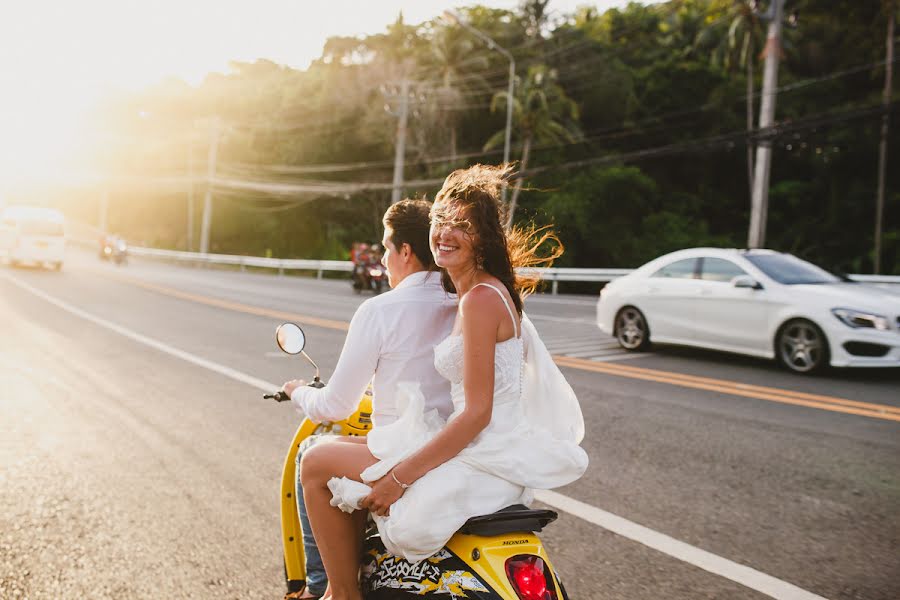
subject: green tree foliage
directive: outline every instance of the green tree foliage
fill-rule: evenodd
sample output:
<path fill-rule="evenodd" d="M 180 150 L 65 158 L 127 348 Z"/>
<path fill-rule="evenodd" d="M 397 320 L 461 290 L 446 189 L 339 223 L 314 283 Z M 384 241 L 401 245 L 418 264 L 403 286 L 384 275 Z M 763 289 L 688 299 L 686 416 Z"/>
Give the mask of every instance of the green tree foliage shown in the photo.
<path fill-rule="evenodd" d="M 512 103 L 512 126 L 521 142 L 521 156 L 518 168 L 525 174 L 530 164 L 531 150 L 533 143 L 555 145 L 567 142 L 572 143 L 581 136 L 577 124 L 579 112 L 578 105 L 566 95 L 563 89 L 556 81 L 556 72 L 541 64 L 529 66 L 527 76 L 516 85 Z M 491 105 L 492 112 L 506 110 L 509 96 L 508 91 L 499 91 L 494 95 Z M 522 188 L 522 177 L 516 181 L 509 203 L 508 213 L 510 221 L 514 220 L 518 197 Z M 485 150 L 504 145 L 506 130 L 505 128 L 492 135 L 485 144 Z"/>
<path fill-rule="evenodd" d="M 112 225 L 135 241 L 176 248 L 185 248 L 189 175 L 193 175 L 195 248 L 214 116 L 221 122 L 216 177 L 251 184 L 251 188 L 215 188 L 211 251 L 330 258 L 345 258 L 351 241 L 380 237 L 380 218 L 389 201 L 401 80 L 411 80 L 405 180 L 440 180 L 451 169 L 477 162 L 499 162 L 502 153 L 508 61 L 467 31 L 442 19 L 419 24 L 407 23 L 401 16 L 383 31 L 361 37 L 331 37 L 309 69 L 297 70 L 267 61 L 232 64 L 228 74 L 211 74 L 197 87 L 170 80 L 136 94 L 112 99 L 98 112 L 97 125 L 107 142 L 102 151 L 84 158 L 106 177 Z M 511 195 L 521 208 L 516 218 L 556 222 L 567 249 L 562 265 L 590 267 L 635 266 L 668 250 L 699 245 L 743 246 L 749 217 L 748 153 L 757 132 L 748 133 L 748 107 L 756 127 L 765 27 L 742 0 L 680 0 L 601 11 L 585 6 L 570 14 L 560 14 L 544 0 L 527 0 L 516 11 L 470 6 L 462 17 L 515 55 L 517 66 L 513 153 L 528 180 Z M 848 120 L 849 111 L 880 105 L 884 73 L 886 14 L 881 2 L 850 0 L 787 0 L 802 18 L 797 29 L 786 28 L 777 102 L 767 246 L 793 252 L 833 269 L 861 272 L 871 269 L 880 114 L 873 111 Z M 891 128 L 884 226 L 883 271 L 900 273 L 900 180 L 892 166 L 900 155 L 900 136 Z M 409 183 L 403 192 L 408 196 L 434 195 L 439 183 Z M 85 203 L 84 214 L 94 219 L 96 204 Z M 321 192 L 322 185 L 343 185 L 340 191 Z M 286 183 L 296 191 L 276 191 Z"/>

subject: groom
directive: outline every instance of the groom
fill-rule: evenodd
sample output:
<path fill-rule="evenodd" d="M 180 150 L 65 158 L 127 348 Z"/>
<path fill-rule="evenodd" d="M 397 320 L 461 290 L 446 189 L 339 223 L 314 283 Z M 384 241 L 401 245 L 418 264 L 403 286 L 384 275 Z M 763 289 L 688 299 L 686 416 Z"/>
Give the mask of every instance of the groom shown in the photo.
<path fill-rule="evenodd" d="M 430 202 L 423 200 L 405 200 L 392 205 L 383 216 L 383 261 L 392 291 L 364 301 L 352 318 L 342 352 L 330 381 L 325 388 L 311 388 L 302 380 L 292 380 L 282 386 L 297 408 L 313 421 L 340 421 L 352 415 L 371 380 L 373 389 L 373 426 L 386 425 L 396 420 L 399 412 L 396 405 L 398 385 L 401 381 L 418 381 L 426 401 L 426 410 L 435 408 L 444 419 L 452 412 L 449 382 L 434 369 L 434 347 L 450 334 L 456 314 L 456 300 L 445 292 L 429 246 Z M 327 579 L 304 506 L 299 465 L 302 451 L 297 454 L 296 494 L 307 564 L 306 589 L 286 595 L 285 599 L 317 598 L 325 592 Z"/>

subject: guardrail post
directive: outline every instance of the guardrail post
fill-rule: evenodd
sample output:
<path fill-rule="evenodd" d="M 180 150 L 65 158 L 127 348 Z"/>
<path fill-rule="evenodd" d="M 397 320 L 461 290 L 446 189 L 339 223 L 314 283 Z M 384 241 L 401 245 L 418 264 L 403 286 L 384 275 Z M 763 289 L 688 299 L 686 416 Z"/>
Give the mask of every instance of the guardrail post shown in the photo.
<path fill-rule="evenodd" d="M 558 280 L 554 279 L 552 282 L 551 293 L 553 295 L 557 295 L 558 291 Z"/>
<path fill-rule="evenodd" d="M 281 276 L 285 275 L 284 274 L 284 267 L 282 263 L 279 263 L 278 271 L 278 275 Z"/>
<path fill-rule="evenodd" d="M 240 261 L 240 270 L 241 272 L 245 272 L 246 270 L 245 259 L 242 257 Z"/>
<path fill-rule="evenodd" d="M 321 267 L 320 267 L 317 272 L 317 280 L 321 280 L 323 276 L 323 271 Z"/>

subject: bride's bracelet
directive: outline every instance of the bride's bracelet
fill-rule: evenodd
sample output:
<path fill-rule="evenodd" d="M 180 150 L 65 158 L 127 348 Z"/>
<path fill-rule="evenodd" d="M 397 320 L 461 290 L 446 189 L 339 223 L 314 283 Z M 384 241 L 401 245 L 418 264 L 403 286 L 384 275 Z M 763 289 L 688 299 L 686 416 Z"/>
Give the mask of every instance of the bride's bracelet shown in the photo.
<path fill-rule="evenodd" d="M 405 484 L 398 480 L 395 474 L 393 468 L 390 472 L 393 479 L 401 488 L 405 490 L 409 488 L 411 484 Z"/>

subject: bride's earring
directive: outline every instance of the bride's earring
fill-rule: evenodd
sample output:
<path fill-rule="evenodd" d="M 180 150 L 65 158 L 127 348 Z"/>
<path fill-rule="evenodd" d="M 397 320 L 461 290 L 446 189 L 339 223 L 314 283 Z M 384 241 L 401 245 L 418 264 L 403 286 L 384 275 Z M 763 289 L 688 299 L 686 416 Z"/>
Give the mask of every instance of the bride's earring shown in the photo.
<path fill-rule="evenodd" d="M 484 268 L 484 259 L 483 257 L 480 253 L 476 258 L 476 266 L 478 270 L 483 270 Z"/>

